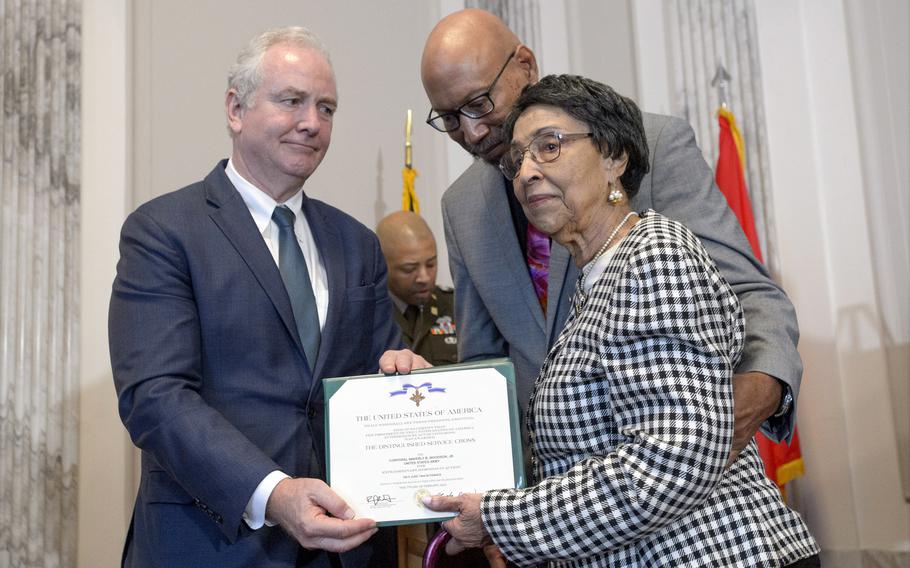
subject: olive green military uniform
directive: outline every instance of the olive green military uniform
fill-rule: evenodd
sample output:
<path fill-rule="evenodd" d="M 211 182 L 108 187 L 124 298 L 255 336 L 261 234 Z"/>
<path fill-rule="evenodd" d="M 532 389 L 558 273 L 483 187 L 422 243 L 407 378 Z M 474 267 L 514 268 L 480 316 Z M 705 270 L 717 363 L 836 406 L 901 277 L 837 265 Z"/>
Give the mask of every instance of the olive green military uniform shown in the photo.
<path fill-rule="evenodd" d="M 437 286 L 433 292 L 430 299 L 422 310 L 409 306 L 405 313 L 395 310 L 396 322 L 402 332 L 402 339 L 405 345 L 435 366 L 457 363 L 457 346 L 456 325 L 454 321 L 454 295 L 453 290 Z M 415 317 L 415 321 L 408 320 Z"/>

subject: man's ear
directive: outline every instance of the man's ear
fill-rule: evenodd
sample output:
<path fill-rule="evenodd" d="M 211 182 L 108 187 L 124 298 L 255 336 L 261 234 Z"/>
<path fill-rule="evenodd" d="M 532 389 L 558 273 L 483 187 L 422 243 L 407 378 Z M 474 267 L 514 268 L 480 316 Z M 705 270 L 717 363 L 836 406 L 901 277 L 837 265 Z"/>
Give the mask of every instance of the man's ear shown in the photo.
<path fill-rule="evenodd" d="M 225 98 L 226 113 L 229 130 L 235 135 L 240 134 L 242 127 L 242 119 L 245 108 L 240 103 L 238 95 L 236 90 L 232 88 L 227 91 Z"/>
<path fill-rule="evenodd" d="M 521 43 L 516 49 L 516 53 L 515 58 L 521 67 L 527 74 L 529 80 L 529 84 L 536 84 L 539 79 L 539 70 L 535 55 L 529 47 Z"/>

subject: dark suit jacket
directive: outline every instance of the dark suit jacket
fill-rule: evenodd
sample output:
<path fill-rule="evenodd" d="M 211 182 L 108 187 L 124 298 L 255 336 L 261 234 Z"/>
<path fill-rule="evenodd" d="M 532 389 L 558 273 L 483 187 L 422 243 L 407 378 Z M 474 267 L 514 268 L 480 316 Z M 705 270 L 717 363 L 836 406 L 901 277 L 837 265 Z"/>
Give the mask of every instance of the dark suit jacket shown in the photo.
<path fill-rule="evenodd" d="M 222 161 L 204 180 L 146 203 L 129 216 L 123 226 L 109 319 L 111 358 L 121 417 L 142 454 L 141 481 L 124 557 L 128 566 L 294 566 L 302 549 L 278 527 L 250 531 L 241 516 L 256 486 L 269 472 L 279 469 L 293 476 L 307 476 L 314 450 L 324 464 L 324 422 L 321 378 L 375 372 L 381 352 L 400 343 L 386 288 L 386 267 L 375 235 L 356 220 L 329 205 L 304 197 L 303 208 L 325 265 L 329 288 L 329 304 L 319 355 L 311 375 L 298 335 L 289 298 L 277 267 L 242 198 L 227 178 Z M 373 565 L 368 547 L 345 562 L 345 566 Z"/>

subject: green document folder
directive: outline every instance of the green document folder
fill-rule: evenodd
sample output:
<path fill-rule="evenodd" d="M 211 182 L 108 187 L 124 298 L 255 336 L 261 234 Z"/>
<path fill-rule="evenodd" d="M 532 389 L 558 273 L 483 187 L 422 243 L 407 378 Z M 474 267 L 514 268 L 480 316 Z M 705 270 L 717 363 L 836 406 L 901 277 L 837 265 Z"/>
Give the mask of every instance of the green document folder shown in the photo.
<path fill-rule="evenodd" d="M 367 375 L 323 379 L 325 402 L 326 470 L 327 481 L 352 507 L 359 517 L 375 518 L 379 527 L 448 520 L 452 515 L 436 514 L 408 502 L 410 477 L 417 486 L 423 481 L 444 483 L 447 475 L 458 475 L 462 463 L 473 460 L 477 463 L 491 463 L 491 455 L 472 455 L 485 419 L 493 420 L 497 426 L 494 431 L 505 435 L 496 438 L 497 447 L 511 451 L 511 471 L 507 472 L 507 459 L 497 460 L 498 479 L 512 488 L 525 487 L 525 479 L 514 371 L 511 361 L 505 358 L 443 366 L 415 371 L 409 375 Z M 346 429 L 335 433 L 335 442 L 346 445 L 334 448 L 338 456 L 344 455 L 345 473 L 335 476 L 332 469 L 333 445 L 332 421 L 333 397 L 337 404 L 338 418 Z M 467 396 L 476 397 L 477 405 L 492 404 L 493 413 L 479 406 L 443 408 L 447 404 L 456 404 Z M 350 466 L 353 451 L 364 458 L 353 475 Z M 458 377 L 437 374 L 452 371 L 478 371 Z M 351 385 L 340 397 L 339 390 L 350 381 L 373 381 Z M 503 416 L 506 412 L 500 403 L 507 404 L 508 432 L 504 432 Z M 455 454 L 448 454 L 449 448 L 460 457 L 449 466 L 445 465 Z M 392 488 L 388 492 L 373 487 L 381 482 Z M 448 378 L 434 387 L 434 376 Z M 336 476 L 344 486 L 335 488 L 332 481 Z M 353 405 L 368 410 L 352 414 Z M 370 471 L 363 468 L 370 468 L 374 457 L 379 466 Z M 412 501 L 416 502 L 421 494 L 422 489 L 415 491 Z M 458 438 L 460 429 L 470 433 L 465 438 Z M 370 483 L 351 483 L 361 477 Z M 505 397 L 502 392 L 502 378 L 505 382 Z M 469 390 L 467 385 L 474 385 L 477 390 Z M 457 476 L 450 485 L 458 485 Z M 503 480 L 511 473 L 508 483 Z"/>

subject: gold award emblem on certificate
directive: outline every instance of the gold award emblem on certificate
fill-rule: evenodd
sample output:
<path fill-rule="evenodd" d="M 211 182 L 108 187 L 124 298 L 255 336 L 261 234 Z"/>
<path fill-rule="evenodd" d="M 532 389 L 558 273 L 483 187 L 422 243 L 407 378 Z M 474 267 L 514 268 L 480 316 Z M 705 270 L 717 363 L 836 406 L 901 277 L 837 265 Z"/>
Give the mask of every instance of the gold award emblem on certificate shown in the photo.
<path fill-rule="evenodd" d="M 416 491 L 414 495 L 416 505 L 420 509 L 424 511 L 425 507 L 423 503 L 423 499 L 432 495 L 430 491 L 422 488 Z"/>

